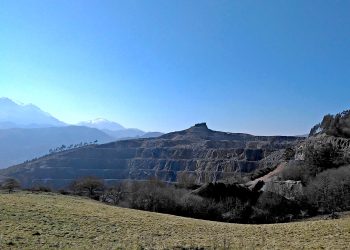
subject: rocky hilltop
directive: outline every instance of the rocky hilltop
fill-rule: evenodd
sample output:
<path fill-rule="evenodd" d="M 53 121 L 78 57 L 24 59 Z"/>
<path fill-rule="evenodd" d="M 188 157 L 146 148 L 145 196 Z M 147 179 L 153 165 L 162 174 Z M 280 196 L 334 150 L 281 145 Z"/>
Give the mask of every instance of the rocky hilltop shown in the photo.
<path fill-rule="evenodd" d="M 334 115 L 327 114 L 320 123 L 315 125 L 311 130 L 309 136 L 303 141 L 299 143 L 293 148 L 286 150 L 284 154 L 289 153 L 289 159 L 281 160 L 276 168 L 266 168 L 262 175 L 245 184 L 251 189 L 255 188 L 258 183 L 261 190 L 273 192 L 283 196 L 289 199 L 293 199 L 302 193 L 307 181 L 307 178 L 312 179 L 320 173 L 329 169 L 336 169 L 342 167 L 350 168 L 350 109 Z M 288 171 L 295 174 L 282 174 Z M 302 176 L 295 173 L 303 173 Z M 269 157 L 261 161 L 266 161 Z M 286 177 L 293 180 L 286 179 Z"/>
<path fill-rule="evenodd" d="M 111 182 L 129 179 L 144 180 L 154 176 L 166 181 L 172 182 L 176 181 L 178 172 L 185 171 L 195 175 L 198 183 L 218 180 L 228 175 L 241 172 L 245 173 L 253 171 L 267 164 L 277 164 L 279 159 L 270 156 L 278 151 L 282 151 L 287 148 L 295 147 L 304 138 L 287 136 L 256 136 L 239 133 L 229 133 L 210 130 L 205 123 L 200 123 L 186 130 L 170 133 L 157 138 L 138 139 L 121 141 L 99 145 L 90 145 L 85 147 L 52 154 L 24 164 L 17 165 L 0 171 L 0 175 L 15 177 L 21 181 L 24 186 L 31 186 L 37 184 L 45 184 L 57 188 L 62 187 L 79 177 L 89 175 L 101 177 L 107 182 Z"/>

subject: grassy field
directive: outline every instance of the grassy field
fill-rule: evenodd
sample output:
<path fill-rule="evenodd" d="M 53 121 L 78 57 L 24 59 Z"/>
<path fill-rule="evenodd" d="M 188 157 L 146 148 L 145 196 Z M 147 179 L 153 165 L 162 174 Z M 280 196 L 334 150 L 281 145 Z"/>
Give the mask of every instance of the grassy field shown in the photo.
<path fill-rule="evenodd" d="M 76 249 L 174 249 L 182 247 L 211 249 L 350 249 L 350 217 L 334 220 L 326 220 L 291 223 L 287 224 L 253 225 L 230 224 L 192 219 L 115 207 L 106 205 L 84 198 L 65 196 L 54 194 L 34 194 L 21 192 L 13 194 L 0 194 L 0 249 L 44 249 L 53 248 Z"/>

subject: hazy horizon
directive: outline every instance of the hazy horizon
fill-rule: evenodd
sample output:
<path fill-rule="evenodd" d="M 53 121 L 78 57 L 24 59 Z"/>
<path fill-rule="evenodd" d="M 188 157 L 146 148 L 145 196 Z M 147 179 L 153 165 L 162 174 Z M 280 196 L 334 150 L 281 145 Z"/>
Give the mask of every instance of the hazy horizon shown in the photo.
<path fill-rule="evenodd" d="M 65 123 L 65 125 L 70 126 L 85 126 L 89 127 L 95 123 L 93 122 L 111 122 L 121 126 L 121 128 L 119 129 L 110 129 L 108 130 L 115 131 L 127 129 L 140 129 L 135 127 L 125 128 L 122 123 L 121 125 L 118 121 L 111 120 L 103 117 L 98 117 L 88 120 L 84 121 L 80 121 L 76 123 L 72 123 L 66 122 L 61 119 L 57 117 L 52 116 L 51 114 L 47 112 L 43 109 L 32 103 L 25 103 L 18 101 L 10 99 L 12 98 L 4 97 L 0 97 L 0 101 L 5 99 L 18 105 L 24 107 L 28 107 L 32 106 L 33 107 L 38 108 L 44 113 L 51 116 L 61 122 Z M 178 130 L 183 130 L 187 129 L 191 126 L 193 126 L 197 124 L 198 123 L 208 123 L 204 121 L 199 121 L 196 123 L 192 124 L 187 127 L 185 127 Z M 176 130 L 170 131 L 158 131 L 152 130 L 150 131 L 144 131 L 147 132 L 155 132 L 168 133 L 173 132 Z M 235 131 L 222 131 L 225 132 L 239 133 L 243 133 L 245 132 Z M 307 132 L 303 133 L 305 134 L 296 134 L 293 136 L 303 136 L 309 133 Z M 12 127 L 15 128 L 27 128 L 20 125 L 24 125 L 22 124 L 16 124 L 20 126 L 17 127 Z M 99 128 L 95 126 L 91 127 L 96 128 L 102 130 L 105 128 Z M 212 129 L 209 124 L 207 124 L 209 129 Z M 102 127 L 106 126 L 107 125 L 103 124 Z M 87 123 L 91 123 L 92 124 L 87 124 Z M 279 135 L 283 135 L 285 134 L 281 134 Z M 26 127 L 29 128 L 31 127 Z M 257 135 L 259 134 L 254 134 Z M 277 135 L 279 134 L 274 134 Z"/>
<path fill-rule="evenodd" d="M 134 127 L 147 131 L 169 132 L 185 129 L 199 122 L 207 122 L 210 129 L 231 132 L 239 132 L 260 135 L 298 135 L 306 133 L 328 113 L 337 113 L 350 108 L 348 94 L 350 90 L 348 66 L 350 62 L 350 29 L 349 2 L 341 1 L 334 2 L 276 1 L 253 1 L 249 2 L 233 1 L 150 1 L 3 1 L 0 6 L 0 95 L 21 103 L 32 103 L 62 121 L 71 124 L 101 117 L 116 122 L 126 127 Z"/>

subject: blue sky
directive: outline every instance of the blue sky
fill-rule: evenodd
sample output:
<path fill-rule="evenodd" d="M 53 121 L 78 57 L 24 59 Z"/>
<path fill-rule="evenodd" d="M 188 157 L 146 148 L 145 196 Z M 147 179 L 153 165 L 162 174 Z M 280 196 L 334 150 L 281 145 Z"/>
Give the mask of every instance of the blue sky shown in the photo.
<path fill-rule="evenodd" d="M 198 122 L 206 121 L 211 129 L 235 132 L 247 132 L 255 134 L 301 134 L 306 132 L 327 113 L 335 113 L 350 108 L 350 1 L 254 1 L 214 0 L 139 1 L 133 0 L 117 1 L 58 0 L 54 1 L 26 0 L 0 0 L 0 96 L 5 96 L 21 102 L 35 104 L 63 121 L 71 123 L 101 117 L 116 121 L 127 127 L 135 127 L 151 131 L 170 131 L 184 129 Z"/>

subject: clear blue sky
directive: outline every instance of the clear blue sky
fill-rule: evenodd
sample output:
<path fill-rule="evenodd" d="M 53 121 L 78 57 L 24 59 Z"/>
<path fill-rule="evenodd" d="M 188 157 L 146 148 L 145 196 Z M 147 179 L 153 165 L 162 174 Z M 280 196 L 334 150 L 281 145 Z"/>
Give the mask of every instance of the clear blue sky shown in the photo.
<path fill-rule="evenodd" d="M 184 129 L 197 122 L 206 121 L 211 129 L 258 134 L 298 134 L 306 132 L 327 113 L 336 113 L 350 107 L 350 1 L 276 1 L 193 0 L 151 1 L 128 0 L 122 1 L 58 0 L 54 1 L 26 0 L 0 0 L 0 96 L 5 96 L 21 102 L 35 104 L 63 121 L 71 123 L 101 117 L 116 121 L 127 127 L 136 127 L 146 130 L 168 131 Z"/>

